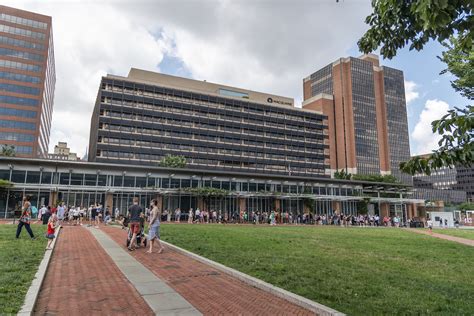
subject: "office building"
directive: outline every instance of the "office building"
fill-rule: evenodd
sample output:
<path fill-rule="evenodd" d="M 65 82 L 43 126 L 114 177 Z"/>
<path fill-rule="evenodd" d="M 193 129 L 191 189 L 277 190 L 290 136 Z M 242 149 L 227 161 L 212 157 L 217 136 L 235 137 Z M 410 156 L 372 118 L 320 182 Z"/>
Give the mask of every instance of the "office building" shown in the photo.
<path fill-rule="evenodd" d="M 356 58 L 352 57 L 339 59 L 315 72 L 303 80 L 304 99 L 303 108 L 319 111 L 328 117 L 328 123 L 330 167 L 331 173 L 342 169 L 351 174 L 392 174 L 404 183 L 411 184 L 411 177 L 400 172 L 399 163 L 410 159 L 410 154 L 403 71 L 380 65 L 377 55 L 370 54 Z"/>
<path fill-rule="evenodd" d="M 474 182 L 474 169 L 472 168 L 460 166 L 453 166 L 449 167 L 443 167 L 432 171 L 430 175 L 422 174 L 417 174 L 413 176 L 414 196 L 417 198 L 429 201 L 442 201 L 446 204 L 457 204 L 465 202 L 470 199 L 472 199 Z M 419 157 L 426 158 L 430 155 L 422 155 Z"/>
<path fill-rule="evenodd" d="M 474 165 L 469 166 L 457 166 L 456 169 L 457 173 L 456 174 L 456 182 L 455 189 L 460 190 L 466 192 L 466 197 L 469 202 L 474 202 Z"/>
<path fill-rule="evenodd" d="M 139 197 L 141 205 L 148 206 L 151 199 L 157 199 L 160 210 L 173 210 L 180 207 L 185 217 L 189 209 L 214 210 L 229 218 L 244 211 L 253 212 L 269 212 L 273 210 L 298 214 L 307 213 L 331 215 L 335 212 L 347 214 L 358 214 L 358 204 L 367 196 L 371 196 L 371 204 L 380 205 L 381 215 L 396 215 L 409 218 L 418 216 L 415 203 L 424 202 L 411 198 L 410 188 L 405 185 L 331 179 L 327 177 L 275 175 L 267 173 L 225 171 L 199 168 L 173 168 L 125 163 L 126 164 L 77 161 L 0 157 L 0 178 L 12 182 L 13 187 L 0 187 L 0 218 L 13 217 L 15 211 L 20 209 L 23 195 L 30 195 L 32 206 L 55 205 L 59 200 L 70 206 L 88 206 L 94 203 L 100 203 L 110 210 L 117 210 L 125 214 L 134 196 Z M 209 188 L 217 189 L 218 194 L 207 196 L 204 192 Z"/>
<path fill-rule="evenodd" d="M 69 160 L 73 161 L 75 160 L 79 160 L 79 159 L 76 153 L 71 152 L 69 147 L 68 147 L 66 142 L 58 142 L 58 143 L 54 148 L 54 153 L 49 153 L 48 156 L 49 159 L 58 160 Z"/>
<path fill-rule="evenodd" d="M 328 166 L 327 122 L 327 117 L 318 111 L 294 108 L 293 99 L 254 91 L 156 73 L 132 68 L 127 77 L 108 75 L 102 78 L 92 119 L 88 157 L 89 161 L 128 164 L 158 165 L 165 155 L 180 155 L 186 157 L 188 167 L 211 170 L 252 172 L 289 175 L 325 177 Z"/>
<path fill-rule="evenodd" d="M 26 157 L 47 157 L 51 125 L 55 84 L 55 63 L 53 47 L 52 24 L 51 17 L 0 5 L 0 144 L 7 144 L 15 146 L 16 155 Z"/>

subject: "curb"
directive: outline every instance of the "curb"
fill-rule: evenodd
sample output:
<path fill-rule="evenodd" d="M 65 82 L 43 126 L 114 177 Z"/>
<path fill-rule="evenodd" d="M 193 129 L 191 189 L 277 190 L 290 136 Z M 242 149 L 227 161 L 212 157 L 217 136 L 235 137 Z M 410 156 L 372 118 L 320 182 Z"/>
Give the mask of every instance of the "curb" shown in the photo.
<path fill-rule="evenodd" d="M 31 315 L 33 314 L 34 309 L 43 282 L 52 256 L 59 233 L 62 227 L 59 227 L 55 233 L 55 238 L 52 243 L 52 250 L 48 251 L 45 251 L 45 254 L 41 262 L 29 288 L 24 301 L 23 305 L 21 309 L 17 314 L 22 316 Z"/>
<path fill-rule="evenodd" d="M 160 240 L 165 245 L 174 250 L 200 262 L 211 266 L 231 276 L 236 278 L 245 283 L 272 294 L 313 312 L 318 315 L 330 316 L 343 316 L 345 314 L 313 301 L 263 281 L 233 269 L 211 260 L 198 255 L 179 247 L 164 241 Z"/>

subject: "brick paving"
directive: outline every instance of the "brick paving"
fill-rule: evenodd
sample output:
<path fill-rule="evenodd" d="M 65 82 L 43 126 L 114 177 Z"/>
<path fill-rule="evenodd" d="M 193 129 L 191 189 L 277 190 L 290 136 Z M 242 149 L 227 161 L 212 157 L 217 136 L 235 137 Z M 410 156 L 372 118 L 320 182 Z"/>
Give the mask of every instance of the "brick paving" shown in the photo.
<path fill-rule="evenodd" d="M 160 254 L 155 253 L 150 255 L 145 253 L 145 249 L 139 249 L 131 253 L 135 258 L 165 282 L 201 312 L 205 315 L 307 315 L 313 315 L 314 313 L 274 295 L 246 284 L 239 280 L 211 267 L 167 248 L 164 253 Z M 102 227 L 101 229 L 125 249 L 126 231 L 111 227 Z"/>
<path fill-rule="evenodd" d="M 457 242 L 465 245 L 472 246 L 474 247 L 474 240 L 458 237 L 442 234 L 435 233 L 434 230 L 431 234 L 428 230 L 409 229 L 410 231 L 438 238 L 451 241 Z"/>
<path fill-rule="evenodd" d="M 154 314 L 132 285 L 120 271 L 112 260 L 88 230 L 79 226 L 75 227 L 65 226 L 62 230 L 57 242 L 44 282 L 39 295 L 34 314 L 39 315 L 153 315 Z"/>

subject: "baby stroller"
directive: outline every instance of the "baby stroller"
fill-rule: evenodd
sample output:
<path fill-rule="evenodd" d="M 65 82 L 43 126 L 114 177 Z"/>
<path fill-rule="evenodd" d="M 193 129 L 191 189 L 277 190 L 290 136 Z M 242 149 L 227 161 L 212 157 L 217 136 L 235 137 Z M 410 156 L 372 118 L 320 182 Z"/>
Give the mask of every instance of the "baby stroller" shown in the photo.
<path fill-rule="evenodd" d="M 145 236 L 144 229 L 144 223 L 140 223 L 140 230 L 136 238 L 136 242 L 138 246 L 141 246 L 143 242 L 143 247 L 146 247 L 147 243 L 147 240 Z M 132 239 L 132 232 L 130 228 L 128 228 L 126 246 L 129 247 L 131 239 Z M 128 220 L 127 222 L 127 228 L 128 226 Z"/>

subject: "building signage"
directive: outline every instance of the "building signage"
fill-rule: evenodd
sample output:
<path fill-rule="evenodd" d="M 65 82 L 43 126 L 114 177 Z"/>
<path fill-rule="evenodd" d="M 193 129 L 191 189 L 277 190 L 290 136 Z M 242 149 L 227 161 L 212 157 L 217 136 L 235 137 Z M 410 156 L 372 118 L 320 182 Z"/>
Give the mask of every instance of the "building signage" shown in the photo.
<path fill-rule="evenodd" d="M 267 100 L 268 103 L 274 103 L 284 105 L 290 105 L 291 107 L 292 103 L 290 102 L 284 101 L 271 98 L 272 97 L 268 97 Z"/>

